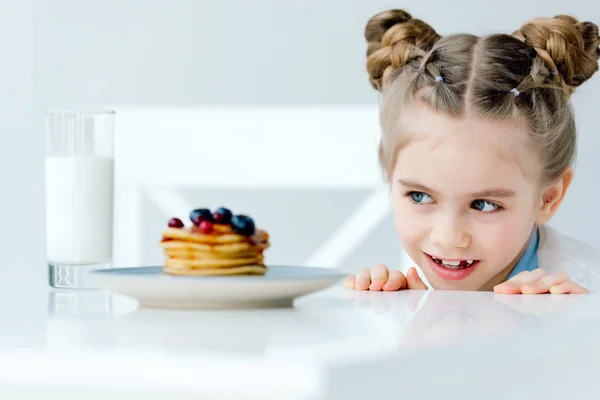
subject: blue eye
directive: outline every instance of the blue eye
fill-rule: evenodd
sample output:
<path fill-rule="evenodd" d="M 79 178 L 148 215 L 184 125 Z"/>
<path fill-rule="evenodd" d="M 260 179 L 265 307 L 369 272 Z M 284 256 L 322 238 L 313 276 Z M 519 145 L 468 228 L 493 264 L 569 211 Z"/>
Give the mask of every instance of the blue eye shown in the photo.
<path fill-rule="evenodd" d="M 413 191 L 408 193 L 409 196 L 413 202 L 420 204 L 427 204 L 433 202 L 433 200 L 430 195 L 426 194 L 427 193 Z"/>
<path fill-rule="evenodd" d="M 496 211 L 501 208 L 497 204 L 484 200 L 476 200 L 471 203 L 471 207 L 476 210 L 486 213 L 490 213 Z"/>

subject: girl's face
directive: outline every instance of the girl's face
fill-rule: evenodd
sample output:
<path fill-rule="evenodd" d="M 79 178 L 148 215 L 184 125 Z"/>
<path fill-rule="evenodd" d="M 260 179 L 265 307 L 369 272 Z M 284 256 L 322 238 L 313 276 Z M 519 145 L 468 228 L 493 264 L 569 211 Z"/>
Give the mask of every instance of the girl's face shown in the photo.
<path fill-rule="evenodd" d="M 409 255 L 421 268 L 431 285 L 436 289 L 463 290 L 488 290 L 506 278 L 525 248 L 539 215 L 542 197 L 537 182 L 539 174 L 538 157 L 527 143 L 527 127 L 525 123 L 488 121 L 478 117 L 452 118 L 417 104 L 404 109 L 399 128 L 409 139 L 398 155 L 391 182 L 394 219 L 402 244 Z"/>

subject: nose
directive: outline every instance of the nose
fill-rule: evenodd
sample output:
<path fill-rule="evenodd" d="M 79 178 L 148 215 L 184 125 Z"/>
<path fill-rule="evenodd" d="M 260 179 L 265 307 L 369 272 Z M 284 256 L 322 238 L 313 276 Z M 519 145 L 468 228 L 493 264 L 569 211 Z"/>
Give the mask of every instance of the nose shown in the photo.
<path fill-rule="evenodd" d="M 469 246 L 471 242 L 471 236 L 468 231 L 467 224 L 456 216 L 449 215 L 443 216 L 439 215 L 434 224 L 430 235 L 430 239 L 433 244 L 443 249 L 460 248 L 465 248 Z"/>

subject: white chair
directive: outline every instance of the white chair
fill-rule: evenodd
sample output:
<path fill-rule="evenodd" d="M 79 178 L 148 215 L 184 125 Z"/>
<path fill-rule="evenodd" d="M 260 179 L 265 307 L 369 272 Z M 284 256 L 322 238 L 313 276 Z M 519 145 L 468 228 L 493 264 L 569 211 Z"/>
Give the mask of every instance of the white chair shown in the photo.
<path fill-rule="evenodd" d="M 116 107 L 116 156 L 115 251 L 114 262 L 118 265 L 140 265 L 145 246 L 141 239 L 141 198 L 146 195 L 168 217 L 174 215 L 186 215 L 194 207 L 177 191 L 180 187 L 275 189 L 354 188 L 371 190 L 371 194 L 304 264 L 316 266 L 338 266 L 389 214 L 389 193 L 382 180 L 376 157 L 379 134 L 377 108 L 369 106 L 320 107 L 307 106 L 303 107 L 149 108 L 130 108 Z M 228 145 L 227 156 L 215 151 Z M 199 174 L 198 171 L 215 171 L 210 174 Z"/>

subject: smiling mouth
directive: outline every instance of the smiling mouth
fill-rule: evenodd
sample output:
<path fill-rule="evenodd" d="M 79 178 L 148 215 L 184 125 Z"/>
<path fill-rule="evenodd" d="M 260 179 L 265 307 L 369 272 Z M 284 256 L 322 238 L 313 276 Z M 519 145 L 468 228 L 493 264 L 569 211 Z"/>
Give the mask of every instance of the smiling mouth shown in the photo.
<path fill-rule="evenodd" d="M 443 259 L 427 254 L 434 262 L 446 268 L 451 269 L 460 269 L 467 268 L 472 266 L 478 262 L 478 260 L 468 259 Z"/>

